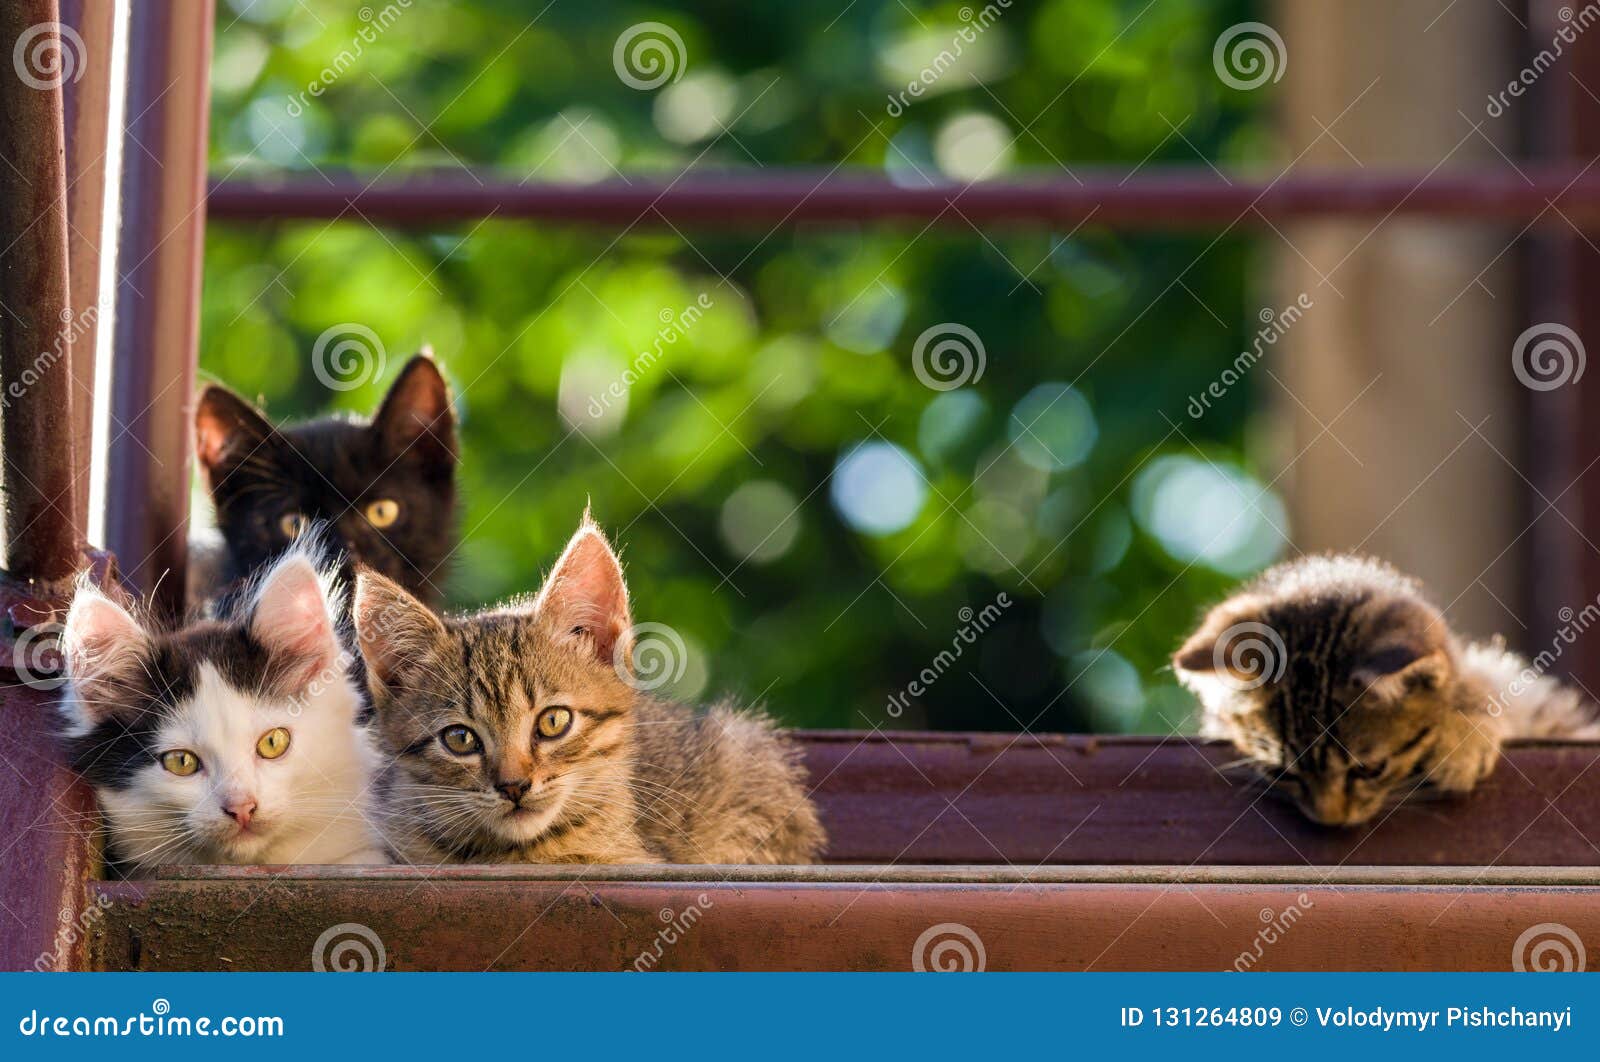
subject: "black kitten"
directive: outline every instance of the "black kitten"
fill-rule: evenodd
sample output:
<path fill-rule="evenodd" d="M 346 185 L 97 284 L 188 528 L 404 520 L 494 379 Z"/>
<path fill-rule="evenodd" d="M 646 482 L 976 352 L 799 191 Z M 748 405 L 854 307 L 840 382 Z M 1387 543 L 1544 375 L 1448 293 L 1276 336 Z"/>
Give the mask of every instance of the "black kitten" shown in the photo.
<path fill-rule="evenodd" d="M 454 474 L 458 456 L 448 386 L 430 356 L 423 352 L 407 362 L 370 422 L 342 415 L 275 429 L 254 406 L 223 386 L 209 385 L 200 395 L 196 413 L 197 455 L 206 476 L 226 550 L 222 579 L 225 585 L 244 579 L 280 555 L 313 521 L 326 523 L 354 560 L 385 575 L 433 607 L 440 603 L 447 562 L 457 541 Z"/>

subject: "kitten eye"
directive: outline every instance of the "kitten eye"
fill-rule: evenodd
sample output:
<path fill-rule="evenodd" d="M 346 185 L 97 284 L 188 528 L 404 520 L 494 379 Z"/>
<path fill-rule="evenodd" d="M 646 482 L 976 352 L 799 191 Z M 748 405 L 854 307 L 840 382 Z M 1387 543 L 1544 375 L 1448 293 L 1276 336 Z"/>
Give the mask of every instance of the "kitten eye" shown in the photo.
<path fill-rule="evenodd" d="M 573 721 L 573 714 L 569 708 L 562 706 L 553 706 L 547 708 L 540 713 L 536 722 L 537 730 L 540 736 L 549 739 L 559 738 L 569 731 Z"/>
<path fill-rule="evenodd" d="M 170 773 L 180 776 L 188 776 L 194 774 L 200 767 L 200 761 L 196 754 L 186 749 L 169 750 L 161 754 L 160 761 L 163 767 Z"/>
<path fill-rule="evenodd" d="M 299 513 L 287 513 L 280 518 L 279 527 L 283 534 L 291 540 L 297 539 L 304 531 L 308 522 L 305 516 Z"/>
<path fill-rule="evenodd" d="M 280 757 L 288 750 L 290 743 L 290 733 L 286 728 L 276 727 L 262 734 L 257 743 L 256 750 L 259 756 L 265 759 L 275 759 Z"/>
<path fill-rule="evenodd" d="M 452 725 L 440 732 L 440 740 L 449 751 L 458 756 L 470 755 L 479 751 L 481 747 L 478 735 L 471 729 L 462 725 Z"/>
<path fill-rule="evenodd" d="M 397 520 L 400 514 L 400 506 L 398 502 L 391 499 L 379 499 L 368 504 L 365 508 L 364 513 L 367 519 L 375 528 L 384 529 L 393 525 Z"/>
<path fill-rule="evenodd" d="M 1360 780 L 1373 780 L 1384 774 L 1387 768 L 1387 761 L 1382 761 L 1371 765 L 1353 764 L 1348 768 L 1348 774 Z"/>

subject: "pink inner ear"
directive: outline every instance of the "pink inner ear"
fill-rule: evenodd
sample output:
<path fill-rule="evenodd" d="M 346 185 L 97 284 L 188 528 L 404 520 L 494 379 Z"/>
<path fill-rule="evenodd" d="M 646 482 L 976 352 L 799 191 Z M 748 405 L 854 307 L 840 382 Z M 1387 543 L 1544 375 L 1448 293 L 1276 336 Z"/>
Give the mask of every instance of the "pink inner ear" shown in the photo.
<path fill-rule="evenodd" d="M 136 620 L 112 601 L 91 590 L 82 590 L 74 602 L 67 619 L 61 645 L 69 676 L 76 688 L 79 709 L 91 720 L 102 718 L 115 711 L 125 670 L 137 667 L 147 637 Z"/>
<path fill-rule="evenodd" d="M 96 593 L 86 592 L 72 607 L 68 617 L 63 645 L 69 667 L 77 678 L 89 678 L 108 668 L 117 666 L 128 654 L 137 651 L 144 641 L 144 633 L 135 620 L 113 602 Z"/>
<path fill-rule="evenodd" d="M 237 396 L 221 388 L 212 387 L 202 394 L 195 416 L 197 457 L 206 468 L 211 469 L 224 462 L 235 447 L 235 439 L 246 434 L 256 442 L 270 434 L 270 428 L 250 406 Z"/>
<path fill-rule="evenodd" d="M 619 564 L 600 533 L 583 532 L 571 543 L 551 576 L 540 602 L 540 611 L 565 630 L 581 629 L 595 638 L 597 656 L 609 662 L 617 642 L 630 623 L 626 590 Z"/>
<path fill-rule="evenodd" d="M 226 454 L 228 441 L 231 435 L 231 426 L 219 418 L 209 409 L 202 407 L 196 421 L 197 437 L 197 454 L 202 463 L 208 468 L 219 464 Z"/>
<path fill-rule="evenodd" d="M 408 662 L 412 662 L 425 655 L 430 638 L 442 635 L 443 629 L 422 604 L 413 599 L 403 590 L 378 576 L 363 573 L 358 579 L 354 605 L 359 646 L 373 676 L 381 683 L 391 684 Z"/>
<path fill-rule="evenodd" d="M 281 658 L 279 674 L 297 690 L 333 667 L 338 654 L 337 642 L 317 574 L 304 557 L 293 557 L 279 565 L 268 577 L 259 595 L 251 621 L 251 633 L 273 656 Z"/>

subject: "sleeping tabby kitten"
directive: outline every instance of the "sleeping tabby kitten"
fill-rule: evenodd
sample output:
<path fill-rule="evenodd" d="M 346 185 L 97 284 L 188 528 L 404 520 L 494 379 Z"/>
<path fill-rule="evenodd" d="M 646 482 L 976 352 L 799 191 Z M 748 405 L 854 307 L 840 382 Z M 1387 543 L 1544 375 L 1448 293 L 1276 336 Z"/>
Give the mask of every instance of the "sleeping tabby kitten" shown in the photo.
<path fill-rule="evenodd" d="M 448 386 L 426 351 L 408 361 L 370 422 L 332 416 L 276 429 L 254 407 L 226 387 L 210 385 L 201 393 L 196 413 L 197 454 L 205 473 L 225 546 L 222 568 L 194 597 L 203 597 L 249 576 L 276 556 L 312 522 L 328 522 L 342 546 L 360 563 L 381 572 L 433 606 L 441 600 L 445 565 L 455 546 L 455 472 L 457 449 Z"/>
<path fill-rule="evenodd" d="M 392 581 L 362 572 L 356 595 L 356 621 L 375 704 L 379 737 L 392 760 L 386 781 L 386 832 L 403 860 L 411 862 L 682 863 L 804 863 L 816 860 L 825 838 L 805 789 L 797 749 L 763 718 L 720 705 L 702 713 L 643 694 L 633 684 L 629 606 L 620 564 L 599 529 L 585 520 L 535 600 L 442 621 Z"/>
<path fill-rule="evenodd" d="M 348 673 L 349 654 L 340 646 L 337 590 L 330 575 L 318 571 L 299 547 L 268 570 L 237 619 L 203 621 L 172 633 L 147 632 L 128 612 L 90 586 L 78 590 L 61 637 L 69 681 L 64 706 L 74 767 L 93 785 L 108 827 L 112 860 L 134 874 L 158 864 L 243 863 L 387 863 L 368 808 L 375 753 L 368 734 L 355 723 L 363 698 Z"/>
<path fill-rule="evenodd" d="M 1202 702 L 1204 736 L 1229 740 L 1269 778 L 1290 793 L 1307 816 L 1318 823 L 1351 827 L 1425 785 L 1445 792 L 1464 793 L 1492 771 L 1507 738 L 1600 738 L 1600 708 L 1553 679 L 1532 674 L 1527 663 L 1497 642 L 1461 645 L 1416 582 L 1377 560 L 1345 555 L 1307 556 L 1276 566 L 1211 610 L 1173 660 L 1179 679 Z"/>

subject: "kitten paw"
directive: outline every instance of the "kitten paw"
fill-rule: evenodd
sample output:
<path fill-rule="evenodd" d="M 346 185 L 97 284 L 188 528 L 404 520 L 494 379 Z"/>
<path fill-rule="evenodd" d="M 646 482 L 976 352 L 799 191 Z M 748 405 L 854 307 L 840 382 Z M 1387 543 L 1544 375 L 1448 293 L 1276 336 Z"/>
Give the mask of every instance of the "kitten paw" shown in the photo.
<path fill-rule="evenodd" d="M 1441 734 L 1425 768 L 1425 776 L 1428 783 L 1441 790 L 1460 793 L 1468 792 L 1492 773 L 1499 759 L 1500 743 L 1498 735 L 1482 722 L 1463 717 L 1458 725 Z"/>

